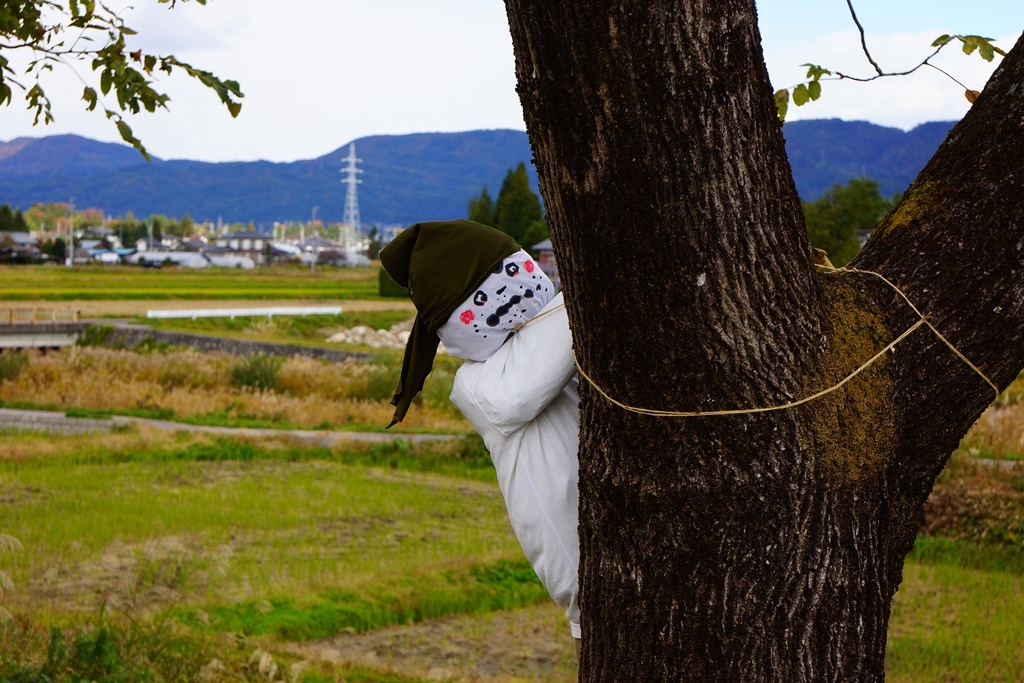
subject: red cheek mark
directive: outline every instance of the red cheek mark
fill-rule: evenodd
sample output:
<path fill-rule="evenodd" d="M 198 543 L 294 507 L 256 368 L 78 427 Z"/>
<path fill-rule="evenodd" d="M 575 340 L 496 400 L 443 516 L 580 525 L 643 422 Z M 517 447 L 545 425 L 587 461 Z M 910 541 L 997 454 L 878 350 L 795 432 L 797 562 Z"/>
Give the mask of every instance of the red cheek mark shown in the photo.
<path fill-rule="evenodd" d="M 475 319 L 475 313 L 471 310 L 467 309 L 460 314 L 460 319 L 463 324 L 468 325 L 472 323 Z"/>
<path fill-rule="evenodd" d="M 527 272 L 530 273 L 534 272 L 535 267 L 533 261 L 529 260 L 524 263 L 524 267 Z"/>

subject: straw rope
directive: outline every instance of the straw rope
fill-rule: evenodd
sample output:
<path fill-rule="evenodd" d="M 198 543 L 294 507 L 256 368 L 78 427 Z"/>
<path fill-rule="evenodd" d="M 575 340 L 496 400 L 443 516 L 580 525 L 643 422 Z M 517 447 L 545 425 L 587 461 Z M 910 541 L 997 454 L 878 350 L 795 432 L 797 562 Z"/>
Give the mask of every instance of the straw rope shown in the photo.
<path fill-rule="evenodd" d="M 642 408 L 624 403 L 614 398 L 583 370 L 577 358 L 576 364 L 579 374 L 607 401 L 627 411 L 645 415 L 661 417 L 678 417 L 682 418 L 724 416 L 762 413 L 790 409 L 819 399 L 839 389 L 865 370 L 922 326 L 926 326 L 967 365 L 993 389 L 997 399 L 1000 393 L 997 386 L 972 362 L 943 335 L 927 319 L 900 288 L 879 273 L 855 268 L 825 268 L 818 266 L 830 273 L 850 272 L 871 275 L 879 278 L 900 295 L 920 319 L 884 348 L 833 386 L 801 399 L 776 406 L 708 411 L 672 411 Z M 517 326 L 516 330 L 564 307 L 564 303 L 545 311 L 528 321 Z"/>

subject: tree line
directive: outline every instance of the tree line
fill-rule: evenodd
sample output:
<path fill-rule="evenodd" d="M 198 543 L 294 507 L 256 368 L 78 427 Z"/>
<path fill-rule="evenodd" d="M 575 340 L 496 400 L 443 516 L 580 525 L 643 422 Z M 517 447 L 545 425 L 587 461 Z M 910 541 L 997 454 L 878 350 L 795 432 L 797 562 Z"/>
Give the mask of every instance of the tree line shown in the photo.
<path fill-rule="evenodd" d="M 852 179 L 845 185 L 836 184 L 815 200 L 801 202 L 809 240 L 812 246 L 824 250 L 833 264 L 840 267 L 846 264 L 860 251 L 864 238 L 900 197 L 888 199 L 881 195 L 879 182 L 866 177 Z M 520 245 L 529 250 L 536 244 L 548 238 L 548 229 L 539 197 L 531 189 L 524 162 L 520 163 L 515 169 L 509 169 L 503 181 L 496 200 L 492 198 L 486 186 L 467 202 L 468 219 L 499 229 L 513 237 Z"/>

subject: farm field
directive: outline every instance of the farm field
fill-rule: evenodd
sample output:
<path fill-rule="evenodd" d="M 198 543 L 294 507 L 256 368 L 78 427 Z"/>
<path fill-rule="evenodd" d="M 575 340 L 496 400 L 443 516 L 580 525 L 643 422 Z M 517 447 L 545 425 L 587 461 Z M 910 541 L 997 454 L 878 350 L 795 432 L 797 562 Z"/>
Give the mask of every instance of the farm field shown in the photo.
<path fill-rule="evenodd" d="M 9 616 L 0 627 L 0 678 L 44 667 L 55 631 L 68 641 L 92 642 L 101 631 L 120 645 L 111 669 L 160 671 L 158 680 L 211 680 L 264 680 L 271 664 L 282 673 L 301 670 L 304 681 L 572 681 L 576 672 L 564 622 L 524 561 L 509 527 L 485 451 L 476 439 L 412 447 L 406 443 L 332 449 L 299 447 L 285 437 L 257 442 L 180 433 L 169 438 L 142 428 L 112 434 L 56 438 L 5 432 L 0 460 L 0 570 L 5 574 L 0 606 Z M 1018 681 L 1024 677 L 1024 557 L 1017 539 L 984 545 L 968 540 L 971 525 L 962 520 L 939 536 L 921 536 L 895 600 L 890 628 L 889 678 L 896 681 Z M 969 499 L 1005 487 L 1019 516 L 1023 488 L 1020 473 L 992 474 L 961 453 L 940 484 L 939 493 L 962 490 Z M 60 666 L 91 667 L 84 644 L 76 656 L 66 655 Z"/>
<path fill-rule="evenodd" d="M 314 273 L 305 268 L 289 266 L 261 268 L 249 270 L 213 269 L 147 269 L 125 266 L 90 266 L 72 268 L 33 266 L 0 266 L 0 301 L 21 302 L 36 301 L 59 302 L 99 300 L 143 300 L 156 301 L 179 300 L 231 300 L 240 301 L 279 300 L 335 301 L 359 299 L 364 300 L 379 300 L 376 267 L 358 268 L 319 268 Z"/>

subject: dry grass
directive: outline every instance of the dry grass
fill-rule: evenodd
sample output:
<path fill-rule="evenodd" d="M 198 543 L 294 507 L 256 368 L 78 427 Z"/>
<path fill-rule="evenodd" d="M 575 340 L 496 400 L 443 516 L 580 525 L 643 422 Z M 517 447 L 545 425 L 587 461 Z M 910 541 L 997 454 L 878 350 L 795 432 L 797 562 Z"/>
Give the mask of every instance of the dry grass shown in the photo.
<path fill-rule="evenodd" d="M 963 446 L 970 454 L 988 457 L 1020 459 L 1024 454 L 1024 403 L 1015 402 L 993 405 L 981 416 L 976 424 L 965 437 Z"/>
<path fill-rule="evenodd" d="M 335 664 L 361 666 L 418 680 L 461 680 L 479 683 L 505 683 L 517 681 L 552 683 L 569 683 L 577 679 L 577 666 L 563 611 L 554 604 L 544 603 L 512 611 L 476 616 L 449 617 L 420 624 L 397 626 L 308 643 L 292 645 L 289 649 L 304 659 Z"/>
<path fill-rule="evenodd" d="M 386 365 L 351 361 L 332 363 L 296 356 L 283 361 L 278 372 L 278 387 L 274 390 L 258 390 L 234 385 L 231 369 L 240 360 L 228 355 L 184 350 L 150 353 L 91 347 L 72 347 L 57 353 L 32 353 L 28 367 L 15 379 L 0 383 L 0 399 L 12 404 L 46 405 L 104 411 L 171 411 L 179 418 L 217 417 L 221 420 L 260 421 L 310 428 L 323 426 L 377 428 L 387 425 L 394 411 L 388 400 L 397 381 L 397 369 Z M 417 407 L 401 426 L 408 430 L 469 431 L 469 424 L 449 406 Z M 440 369 L 432 382 L 450 382 L 450 374 Z"/>
<path fill-rule="evenodd" d="M 1018 377 L 982 415 L 964 438 L 960 449 L 970 456 L 1001 459 L 1024 459 L 1024 375 Z"/>

